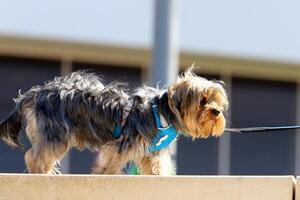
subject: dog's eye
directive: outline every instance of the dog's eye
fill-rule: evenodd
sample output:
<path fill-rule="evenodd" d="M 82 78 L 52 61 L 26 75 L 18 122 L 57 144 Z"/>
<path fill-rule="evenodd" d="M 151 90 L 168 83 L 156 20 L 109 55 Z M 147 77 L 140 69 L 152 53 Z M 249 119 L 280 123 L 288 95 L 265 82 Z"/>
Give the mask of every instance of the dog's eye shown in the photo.
<path fill-rule="evenodd" d="M 200 105 L 203 106 L 207 104 L 207 98 L 205 97 L 203 97 L 200 102 Z"/>

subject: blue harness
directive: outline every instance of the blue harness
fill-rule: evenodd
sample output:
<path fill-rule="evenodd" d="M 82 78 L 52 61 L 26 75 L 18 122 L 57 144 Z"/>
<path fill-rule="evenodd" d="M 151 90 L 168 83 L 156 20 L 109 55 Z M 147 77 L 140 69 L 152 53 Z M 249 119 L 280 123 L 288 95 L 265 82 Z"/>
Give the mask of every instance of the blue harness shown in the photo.
<path fill-rule="evenodd" d="M 178 135 L 177 131 L 176 130 L 172 124 L 164 128 L 162 126 L 159 114 L 157 108 L 158 106 L 153 104 L 152 109 L 158 131 L 156 135 L 153 139 L 149 147 L 146 151 L 149 152 L 153 152 L 158 151 L 162 149 L 166 148 L 175 140 Z M 122 125 L 117 124 L 113 132 L 113 136 L 114 138 L 118 138 L 121 136 L 122 130 Z"/>
<path fill-rule="evenodd" d="M 115 126 L 115 128 L 113 133 L 113 137 L 117 139 L 118 138 L 121 136 L 122 126 L 118 124 Z"/>
<path fill-rule="evenodd" d="M 159 114 L 157 108 L 158 107 L 157 105 L 153 105 L 152 108 L 154 115 L 156 123 L 157 128 L 158 130 L 157 134 L 153 140 L 152 143 L 148 149 L 148 152 L 153 152 L 158 151 L 162 149 L 166 148 L 175 140 L 178 135 L 177 131 L 176 130 L 172 124 L 164 128 L 162 126 Z"/>

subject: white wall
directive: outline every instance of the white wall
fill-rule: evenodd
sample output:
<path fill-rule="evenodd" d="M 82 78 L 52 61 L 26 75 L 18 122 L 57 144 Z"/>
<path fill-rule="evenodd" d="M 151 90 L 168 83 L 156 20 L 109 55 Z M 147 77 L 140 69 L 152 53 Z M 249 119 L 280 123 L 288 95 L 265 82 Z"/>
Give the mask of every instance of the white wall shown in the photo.
<path fill-rule="evenodd" d="M 300 27 L 298 23 L 300 16 L 300 1 L 294 0 L 250 0 L 246 1 L 230 0 L 223 1 L 215 0 L 179 0 L 180 30 L 180 44 L 181 48 L 188 51 L 230 55 L 294 61 L 300 62 Z M 143 46 L 150 47 L 152 39 L 153 15 L 154 0 L 131 0 L 121 1 L 113 0 L 107 1 L 103 0 L 75 1 L 68 0 L 64 1 L 57 0 L 47 1 L 29 0 L 25 1 L 13 0 L 8 1 L 0 0 L 0 33 L 12 34 L 11 33 L 33 36 L 82 40 L 91 42 L 112 43 L 120 45 Z"/>

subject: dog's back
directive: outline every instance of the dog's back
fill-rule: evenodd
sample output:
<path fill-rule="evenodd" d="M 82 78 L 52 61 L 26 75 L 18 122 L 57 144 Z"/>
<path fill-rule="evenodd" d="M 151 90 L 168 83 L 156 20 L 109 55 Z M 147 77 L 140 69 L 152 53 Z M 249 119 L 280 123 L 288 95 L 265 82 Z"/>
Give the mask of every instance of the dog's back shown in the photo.
<path fill-rule="evenodd" d="M 42 85 L 32 87 L 31 89 L 23 94 L 21 94 L 15 99 L 16 105 L 8 117 L 0 123 L 0 138 L 6 143 L 11 146 L 16 147 L 21 147 L 20 143 L 18 140 L 19 133 L 22 128 L 26 125 L 29 111 L 31 110 L 35 118 L 42 117 L 46 120 L 52 116 L 57 117 L 57 122 L 64 121 L 58 118 L 61 117 L 60 113 L 61 101 L 67 101 L 68 98 L 73 98 L 76 93 L 81 92 L 92 94 L 93 92 L 94 94 L 104 89 L 104 86 L 101 79 L 97 76 L 91 73 L 81 72 L 83 71 L 79 71 L 71 74 L 71 75 L 64 77 L 59 77 Z M 53 130 L 49 136 L 53 136 L 60 133 L 53 133 L 58 130 Z M 54 127 L 48 127 L 50 131 Z M 42 113 L 43 115 L 37 116 Z M 63 126 L 63 124 L 59 124 Z"/>
<path fill-rule="evenodd" d="M 98 146 L 107 141 L 112 139 L 111 130 L 114 126 L 116 121 L 121 121 L 122 110 L 129 96 L 122 91 L 122 85 L 112 84 L 107 86 L 102 83 L 102 79 L 91 73 L 79 71 L 65 77 L 59 77 L 42 85 L 35 86 L 15 99 L 16 106 L 9 117 L 0 124 L 0 137 L 8 144 L 12 146 L 20 146 L 18 139 L 19 132 L 23 127 L 31 143 L 35 142 L 37 137 L 45 143 L 52 143 L 52 144 L 70 141 L 72 136 L 80 137 L 80 141 L 84 143 L 89 143 L 88 146 L 93 147 Z M 83 147 L 84 144 L 77 144 Z M 97 106 L 100 104 L 105 106 Z"/>

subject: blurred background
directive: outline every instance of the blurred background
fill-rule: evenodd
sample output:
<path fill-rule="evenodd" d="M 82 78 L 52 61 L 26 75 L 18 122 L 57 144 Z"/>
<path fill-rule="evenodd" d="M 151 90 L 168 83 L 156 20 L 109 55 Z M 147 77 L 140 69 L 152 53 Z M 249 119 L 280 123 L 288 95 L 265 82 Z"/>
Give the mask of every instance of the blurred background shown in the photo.
<path fill-rule="evenodd" d="M 288 125 L 300 123 L 300 39 L 300 29 L 298 25 L 300 2 L 295 0 L 238 1 L 234 0 L 221 1 L 213 0 L 161 0 L 161 5 L 156 0 L 142 0 L 111 1 L 98 0 L 76 1 L 64 0 L 41 1 L 35 0 L 20 1 L 14 0 L 0 1 L 0 119 L 5 118 L 14 106 L 12 98 L 17 96 L 19 89 L 25 91 L 35 84 L 40 84 L 59 75 L 64 75 L 80 69 L 91 69 L 98 74 L 102 74 L 107 82 L 115 80 L 129 82 L 133 85 L 144 83 L 154 84 L 158 81 L 168 84 L 179 73 L 194 63 L 198 66 L 197 73 L 210 79 L 220 79 L 224 81 L 230 98 L 230 107 L 228 113 L 228 126 L 234 127 Z M 176 156 L 177 174 L 194 175 L 295 175 L 300 174 L 300 136 L 294 131 L 283 131 L 274 133 L 238 135 L 225 133 L 223 137 L 192 141 L 188 138 L 179 138 L 176 147 Z M 62 172 L 67 173 L 90 173 L 90 165 L 94 158 L 93 154 L 87 151 L 72 150 L 62 162 Z M 24 152 L 12 149 L 0 142 L 0 172 L 24 172 Z"/>

